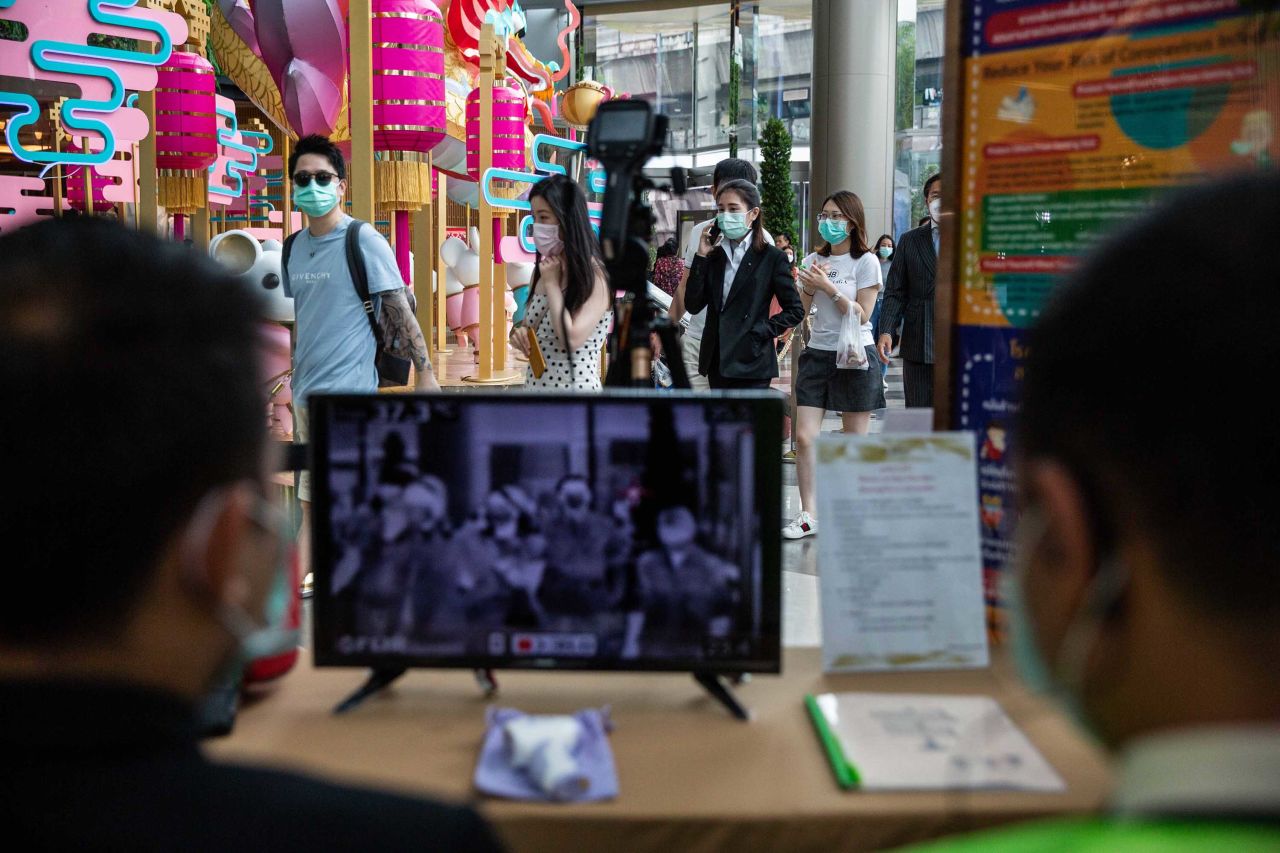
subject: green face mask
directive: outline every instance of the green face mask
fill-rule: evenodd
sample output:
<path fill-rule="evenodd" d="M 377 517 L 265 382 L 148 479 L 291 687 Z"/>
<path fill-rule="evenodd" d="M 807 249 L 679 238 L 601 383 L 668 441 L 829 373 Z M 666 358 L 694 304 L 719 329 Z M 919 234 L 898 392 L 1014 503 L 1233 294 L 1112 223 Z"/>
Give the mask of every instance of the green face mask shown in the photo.
<path fill-rule="evenodd" d="M 331 180 L 327 186 L 321 186 L 313 179 L 306 187 L 293 186 L 293 199 L 298 208 L 309 217 L 321 217 L 327 214 L 339 203 L 338 179 Z"/>
<path fill-rule="evenodd" d="M 731 240 L 738 240 L 743 238 L 750 229 L 745 213 L 731 213 L 718 213 L 717 218 L 717 223 L 724 236 Z"/>
<path fill-rule="evenodd" d="M 825 219 L 819 222 L 819 228 L 820 236 L 830 244 L 834 246 L 844 241 L 849 236 L 848 225 L 845 221 L 829 219 Z"/>

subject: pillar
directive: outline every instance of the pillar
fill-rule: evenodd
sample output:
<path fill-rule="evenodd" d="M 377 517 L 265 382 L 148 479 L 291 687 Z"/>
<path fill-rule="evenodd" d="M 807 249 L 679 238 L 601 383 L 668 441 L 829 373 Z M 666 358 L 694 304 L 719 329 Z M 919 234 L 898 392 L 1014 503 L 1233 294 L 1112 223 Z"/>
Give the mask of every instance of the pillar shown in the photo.
<path fill-rule="evenodd" d="M 892 215 L 894 99 L 897 13 L 897 0 L 814 0 L 812 13 L 813 51 L 813 88 L 811 134 L 811 206 L 815 215 L 825 195 L 843 188 L 855 192 L 864 202 L 869 241 L 891 230 Z M 807 225 L 816 240 L 816 223 L 811 219 Z"/>

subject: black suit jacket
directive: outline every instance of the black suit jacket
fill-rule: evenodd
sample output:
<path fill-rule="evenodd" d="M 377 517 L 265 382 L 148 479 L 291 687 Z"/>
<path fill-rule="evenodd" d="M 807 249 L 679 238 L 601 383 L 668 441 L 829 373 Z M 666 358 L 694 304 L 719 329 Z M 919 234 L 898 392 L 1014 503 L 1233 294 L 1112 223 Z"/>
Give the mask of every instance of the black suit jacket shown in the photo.
<path fill-rule="evenodd" d="M 933 243 L 931 224 L 904 233 L 895 249 L 882 306 L 879 327 L 882 332 L 895 330 L 900 319 L 903 325 L 900 347 L 900 356 L 906 360 L 930 364 L 934 363 L 934 302 L 937 255 Z"/>
<path fill-rule="evenodd" d="M 715 250 L 708 257 L 695 256 L 686 284 L 685 305 L 690 313 L 708 310 L 699 356 L 699 374 L 710 375 L 714 354 L 720 354 L 719 373 L 726 378 L 750 380 L 772 379 L 778 375 L 777 358 L 771 341 L 802 321 L 803 309 L 785 253 L 773 246 L 758 250 L 748 246 L 726 300 L 723 287 L 728 260 L 723 250 Z M 771 302 L 776 296 L 782 311 L 770 317 Z"/>
<path fill-rule="evenodd" d="M 438 851 L 442 853 L 496 853 L 501 847 L 473 811 L 389 794 L 329 784 L 290 773 L 208 762 L 199 750 L 189 707 L 169 696 L 131 687 L 32 682 L 0 684 L 0 826 L 12 850 L 251 851 Z"/>

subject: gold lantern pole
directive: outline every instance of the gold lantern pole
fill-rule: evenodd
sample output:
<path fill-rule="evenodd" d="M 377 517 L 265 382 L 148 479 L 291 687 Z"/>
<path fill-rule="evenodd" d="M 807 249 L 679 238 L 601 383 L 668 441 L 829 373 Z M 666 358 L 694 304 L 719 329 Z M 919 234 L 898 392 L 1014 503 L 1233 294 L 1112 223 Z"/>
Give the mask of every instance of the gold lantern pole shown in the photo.
<path fill-rule="evenodd" d="M 282 242 L 289 237 L 292 232 L 292 206 L 291 177 L 288 173 L 291 150 L 291 139 L 287 130 L 281 131 L 282 141 L 281 151 L 282 161 L 282 206 L 283 210 L 282 221 Z"/>
<path fill-rule="evenodd" d="M 447 344 L 447 293 L 446 289 L 447 269 L 440 251 L 447 234 L 447 188 L 448 176 L 442 172 L 437 177 L 436 205 L 438 212 L 435 218 L 435 250 L 434 254 L 436 279 L 435 306 L 434 314 L 436 323 L 435 350 L 437 354 L 449 353 L 451 349 Z"/>
<path fill-rule="evenodd" d="M 350 78 L 349 125 L 351 129 L 352 157 L 350 172 L 351 184 L 352 215 L 357 219 L 371 223 L 375 222 L 374 195 L 374 158 L 372 94 L 372 16 L 370 0 L 351 0 L 349 8 L 350 36 L 349 40 Z"/>
<path fill-rule="evenodd" d="M 51 127 L 55 154 L 61 154 L 61 143 L 64 132 L 60 119 L 61 109 L 66 99 L 62 97 L 55 105 L 51 107 L 48 113 Z M 63 197 L 63 169 L 60 159 L 55 164 L 53 195 L 55 216 L 62 217 L 64 208 Z"/>
<path fill-rule="evenodd" d="M 414 268 L 413 272 L 418 321 L 425 339 L 430 340 L 433 320 L 435 300 L 431 288 L 435 265 L 432 244 L 435 233 L 434 219 L 434 208 L 430 191 L 430 176 L 432 169 L 432 159 L 429 152 L 426 156 L 426 201 L 415 213 L 412 225 L 412 248 L 414 259 Z M 438 286 L 443 287 L 442 280 Z"/>

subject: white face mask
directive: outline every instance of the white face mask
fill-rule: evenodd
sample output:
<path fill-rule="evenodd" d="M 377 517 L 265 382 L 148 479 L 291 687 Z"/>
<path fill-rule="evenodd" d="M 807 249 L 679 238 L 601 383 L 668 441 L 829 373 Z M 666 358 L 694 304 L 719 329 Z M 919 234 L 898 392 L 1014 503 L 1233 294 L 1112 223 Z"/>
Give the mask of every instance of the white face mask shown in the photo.
<path fill-rule="evenodd" d="M 941 200 L 936 198 L 928 204 L 928 209 L 931 220 L 935 223 L 939 222 L 941 213 Z"/>
<path fill-rule="evenodd" d="M 533 223 L 532 228 L 532 239 L 539 253 L 544 256 L 558 255 L 563 249 L 563 241 L 560 235 L 560 229 L 558 225 L 542 223 Z"/>

